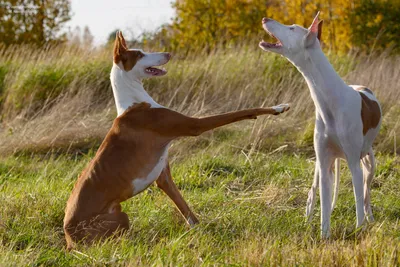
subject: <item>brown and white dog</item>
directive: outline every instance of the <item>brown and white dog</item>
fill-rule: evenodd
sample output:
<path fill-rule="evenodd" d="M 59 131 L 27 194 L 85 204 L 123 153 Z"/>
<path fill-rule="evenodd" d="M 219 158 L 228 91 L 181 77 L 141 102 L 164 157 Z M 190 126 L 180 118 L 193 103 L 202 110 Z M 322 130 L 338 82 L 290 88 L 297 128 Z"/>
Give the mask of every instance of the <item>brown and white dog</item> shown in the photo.
<path fill-rule="evenodd" d="M 129 228 L 129 222 L 127 214 L 121 211 L 120 203 L 141 192 L 154 182 L 171 198 L 189 224 L 194 226 L 198 221 L 173 182 L 168 161 L 168 149 L 171 142 L 178 137 L 187 136 L 197 136 L 206 131 L 241 120 L 254 119 L 259 115 L 270 114 L 276 115 L 288 110 L 290 105 L 284 104 L 269 108 L 250 109 L 202 118 L 192 118 L 163 107 L 155 102 L 144 90 L 141 82 L 142 78 L 165 75 L 166 71 L 152 67 L 167 63 L 170 58 L 169 53 L 145 53 L 140 50 L 128 50 L 122 34 L 118 32 L 114 50 L 114 63 L 111 75 L 113 90 L 119 116 L 115 120 L 112 127 L 105 138 L 94 158 L 79 177 L 70 196 L 65 210 L 64 229 L 68 249 L 72 248 L 76 242 L 83 241 L 87 243 L 111 236 Z"/>

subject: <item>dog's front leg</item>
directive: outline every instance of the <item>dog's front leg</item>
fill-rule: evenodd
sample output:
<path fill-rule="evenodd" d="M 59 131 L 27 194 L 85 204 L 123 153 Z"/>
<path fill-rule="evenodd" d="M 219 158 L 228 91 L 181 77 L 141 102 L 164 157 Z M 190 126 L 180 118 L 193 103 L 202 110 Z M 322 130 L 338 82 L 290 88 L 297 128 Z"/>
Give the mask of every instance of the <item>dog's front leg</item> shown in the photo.
<path fill-rule="evenodd" d="M 196 118 L 191 118 L 190 129 L 189 134 L 184 135 L 192 135 L 196 136 L 202 133 L 222 126 L 243 120 L 252 119 L 256 119 L 258 116 L 270 114 L 271 115 L 277 115 L 282 113 L 290 109 L 290 106 L 287 104 L 282 104 L 277 106 L 266 108 L 259 108 L 242 110 L 233 112 L 201 118 L 195 119 Z"/>
<path fill-rule="evenodd" d="M 172 179 L 172 176 L 170 171 L 169 162 L 163 170 L 159 177 L 156 181 L 157 186 L 167 194 L 172 200 L 178 208 L 187 221 L 190 226 L 192 227 L 199 222 L 198 220 L 185 201 L 182 196 L 177 187 Z"/>
<path fill-rule="evenodd" d="M 333 184 L 333 179 L 332 164 L 334 163 L 335 157 L 329 144 L 329 140 L 323 133 L 322 135 L 320 131 L 316 131 L 314 138 L 314 146 L 316 154 L 316 174 L 318 171 L 320 192 L 321 216 L 321 238 L 329 238 L 330 234 L 330 222 L 332 202 Z"/>
<path fill-rule="evenodd" d="M 331 166 L 335 158 L 327 153 L 326 158 L 320 161 L 319 165 L 320 191 L 321 213 L 321 234 L 322 238 L 330 238 L 330 221 L 332 204 L 333 182 L 334 178 Z"/>

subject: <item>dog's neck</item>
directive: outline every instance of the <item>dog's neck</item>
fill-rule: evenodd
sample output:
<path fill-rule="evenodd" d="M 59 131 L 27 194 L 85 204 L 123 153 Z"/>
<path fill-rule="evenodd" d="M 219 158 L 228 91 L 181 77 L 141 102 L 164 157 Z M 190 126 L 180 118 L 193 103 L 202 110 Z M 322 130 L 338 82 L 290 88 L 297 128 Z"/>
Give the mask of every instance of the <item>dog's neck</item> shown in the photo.
<path fill-rule="evenodd" d="M 158 108 L 163 107 L 152 99 L 152 98 L 145 90 L 142 83 L 142 80 L 127 72 L 121 69 L 122 68 L 114 63 L 111 72 L 110 76 L 113 93 L 117 109 L 118 116 L 120 116 L 125 110 L 131 106 L 136 103 L 146 102 L 150 104 L 152 108 Z"/>
<path fill-rule="evenodd" d="M 308 49 L 302 58 L 293 63 L 303 75 L 308 85 L 314 103 L 317 111 L 323 116 L 329 114 L 334 114 L 343 100 L 349 92 L 350 88 L 341 78 L 334 69 L 324 54 L 320 47 L 313 47 L 315 48 Z"/>

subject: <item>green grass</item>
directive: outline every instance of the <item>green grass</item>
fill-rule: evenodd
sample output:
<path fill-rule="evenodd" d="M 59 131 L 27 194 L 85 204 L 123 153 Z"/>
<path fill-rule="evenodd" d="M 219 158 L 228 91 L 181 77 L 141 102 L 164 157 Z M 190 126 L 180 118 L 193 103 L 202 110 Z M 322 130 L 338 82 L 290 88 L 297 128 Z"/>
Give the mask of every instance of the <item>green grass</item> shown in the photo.
<path fill-rule="evenodd" d="M 221 141 L 192 150 L 191 156 L 179 156 L 179 152 L 186 140 L 180 141 L 172 152 L 172 171 L 175 181 L 192 209 L 198 216 L 201 223 L 193 229 L 188 228 L 177 210 L 167 196 L 154 186 L 122 204 L 130 219 L 132 229 L 123 237 L 90 247 L 79 246 L 76 251 L 66 252 L 62 227 L 65 204 L 77 177 L 94 153 L 79 155 L 12 156 L 2 160 L 0 164 L 0 219 L 0 265 L 28 265 L 33 266 L 112 265 L 131 266 L 165 265 L 178 266 L 209 265 L 265 265 L 335 266 L 352 265 L 388 266 L 400 264 L 399 254 L 400 228 L 400 200 L 398 196 L 400 171 L 398 161 L 387 155 L 378 155 L 378 167 L 372 187 L 372 203 L 376 222 L 360 232 L 355 229 L 355 208 L 350 177 L 347 168 L 343 168 L 338 205 L 332 215 L 332 237 L 328 242 L 319 238 L 319 205 L 316 209 L 312 224 L 305 223 L 304 211 L 308 190 L 311 185 L 314 161 L 306 154 L 279 153 L 269 154 L 258 152 L 247 158 L 243 150 L 227 146 L 233 140 L 222 133 Z"/>

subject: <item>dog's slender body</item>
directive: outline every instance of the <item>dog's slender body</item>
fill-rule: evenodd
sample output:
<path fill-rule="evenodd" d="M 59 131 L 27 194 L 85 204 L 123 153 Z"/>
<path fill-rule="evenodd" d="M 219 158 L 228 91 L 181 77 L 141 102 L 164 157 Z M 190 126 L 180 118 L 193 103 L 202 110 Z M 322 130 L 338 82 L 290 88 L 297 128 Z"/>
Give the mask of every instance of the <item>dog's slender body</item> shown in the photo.
<path fill-rule="evenodd" d="M 78 179 L 65 209 L 64 228 L 68 249 L 72 248 L 76 242 L 82 241 L 91 242 L 114 234 L 129 228 L 129 222 L 127 214 L 121 211 L 120 203 L 141 192 L 154 182 L 171 198 L 189 224 L 193 225 L 199 222 L 186 203 L 172 179 L 168 161 L 168 149 L 171 142 L 178 137 L 187 136 L 196 136 L 206 131 L 241 120 L 253 119 L 260 115 L 269 114 L 277 115 L 289 109 L 289 105 L 281 105 L 274 107 L 243 110 L 204 118 L 191 118 L 163 107 L 154 101 L 142 87 L 141 78 L 165 75 L 165 71 L 151 67 L 167 63 L 171 56 L 166 53 L 145 53 L 139 50 L 127 50 L 123 35 L 119 33 L 115 42 L 114 57 L 114 64 L 111 74 L 111 80 L 118 113 L 112 127 L 101 145 L 94 158 Z"/>
<path fill-rule="evenodd" d="M 319 41 L 322 29 L 322 21 L 318 22 L 318 14 L 308 30 L 297 25 L 289 26 L 283 25 L 271 19 L 263 18 L 263 28 L 280 42 L 276 44 L 261 42 L 260 47 L 265 50 L 281 54 L 297 67 L 304 77 L 308 85 L 312 99 L 315 105 L 316 119 L 314 134 L 314 146 L 316 154 L 315 174 L 313 184 L 308 196 L 306 211 L 306 215 L 310 221 L 313 212 L 317 187 L 320 186 L 321 215 L 321 233 L 323 237 L 330 237 L 330 217 L 337 198 L 339 182 L 339 162 L 341 158 L 346 160 L 352 175 L 352 179 L 356 204 L 357 227 L 361 226 L 365 218 L 372 222 L 373 218 L 370 201 L 370 185 L 375 171 L 375 161 L 372 144 L 379 131 L 382 119 L 380 104 L 370 89 L 363 86 L 347 85 L 336 72 L 322 51 Z M 336 159 L 336 188 L 333 196 L 333 166 Z M 363 172 L 360 167 L 360 159 L 363 167 Z"/>

